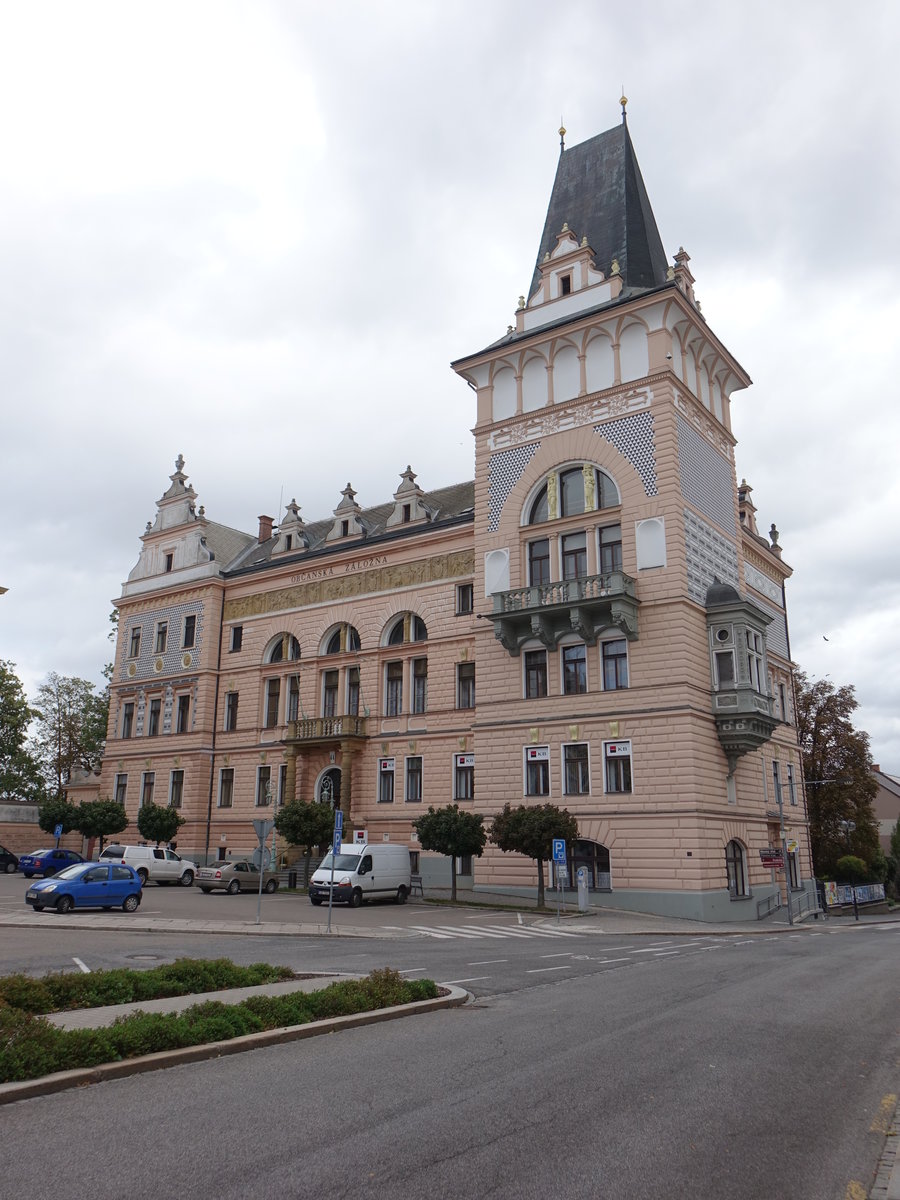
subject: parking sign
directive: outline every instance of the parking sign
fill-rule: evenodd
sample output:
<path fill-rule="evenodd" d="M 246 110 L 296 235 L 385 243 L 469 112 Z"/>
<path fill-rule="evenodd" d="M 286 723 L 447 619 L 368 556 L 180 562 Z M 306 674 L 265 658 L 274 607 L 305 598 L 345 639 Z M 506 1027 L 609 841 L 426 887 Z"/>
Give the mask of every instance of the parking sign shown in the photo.
<path fill-rule="evenodd" d="M 554 863 L 566 864 L 566 844 L 564 839 L 558 839 L 554 838 L 552 842 L 552 853 Z"/>

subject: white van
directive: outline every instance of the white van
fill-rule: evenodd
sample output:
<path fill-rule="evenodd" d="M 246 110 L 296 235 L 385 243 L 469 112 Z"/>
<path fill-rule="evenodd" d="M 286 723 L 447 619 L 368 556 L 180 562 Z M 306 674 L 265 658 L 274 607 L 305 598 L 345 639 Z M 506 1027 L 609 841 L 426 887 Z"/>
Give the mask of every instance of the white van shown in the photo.
<path fill-rule="evenodd" d="M 111 860 L 126 864 L 134 868 L 144 884 L 150 879 L 161 885 L 177 883 L 189 888 L 194 882 L 197 868 L 194 862 L 180 857 L 177 853 L 169 849 L 145 845 L 125 845 L 114 843 L 105 847 L 100 857 L 101 861 Z"/>
<path fill-rule="evenodd" d="M 396 903 L 404 904 L 410 894 L 411 876 L 409 851 L 405 846 L 385 844 L 344 844 L 334 859 L 333 888 L 333 902 L 346 902 L 356 908 L 365 900 L 393 898 Z M 311 903 L 317 906 L 328 900 L 332 881 L 332 854 L 330 850 L 313 875 L 308 888 Z"/>

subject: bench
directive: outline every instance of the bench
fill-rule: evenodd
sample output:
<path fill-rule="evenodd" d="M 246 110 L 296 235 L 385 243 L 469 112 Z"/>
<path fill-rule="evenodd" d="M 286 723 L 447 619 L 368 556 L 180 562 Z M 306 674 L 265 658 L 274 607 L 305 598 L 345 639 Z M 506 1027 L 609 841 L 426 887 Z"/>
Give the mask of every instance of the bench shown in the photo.
<path fill-rule="evenodd" d="M 411 874 L 411 885 L 410 894 L 414 896 L 417 892 L 424 897 L 423 883 L 421 874 Z"/>

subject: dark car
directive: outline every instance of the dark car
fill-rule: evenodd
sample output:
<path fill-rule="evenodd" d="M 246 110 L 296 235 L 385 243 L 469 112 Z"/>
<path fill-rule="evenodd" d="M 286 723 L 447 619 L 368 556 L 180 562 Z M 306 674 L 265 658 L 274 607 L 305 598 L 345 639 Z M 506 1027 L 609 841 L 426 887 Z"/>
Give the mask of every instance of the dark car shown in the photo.
<path fill-rule="evenodd" d="M 141 881 L 135 870 L 123 864 L 84 862 L 67 867 L 51 879 L 43 879 L 29 886 L 25 896 L 26 903 L 39 913 L 46 907 L 53 907 L 58 913 L 65 914 L 75 908 L 95 907 L 105 909 L 120 907 L 126 912 L 134 912 L 139 906 L 142 898 Z"/>
<path fill-rule="evenodd" d="M 14 873 L 17 869 L 19 859 L 15 854 L 4 847 L 0 845 L 0 871 L 10 874 Z"/>
<path fill-rule="evenodd" d="M 71 850 L 60 848 L 50 848 L 39 850 L 19 857 L 18 868 L 28 879 L 36 874 L 45 876 L 52 876 L 68 866 L 85 862 L 83 856 Z"/>

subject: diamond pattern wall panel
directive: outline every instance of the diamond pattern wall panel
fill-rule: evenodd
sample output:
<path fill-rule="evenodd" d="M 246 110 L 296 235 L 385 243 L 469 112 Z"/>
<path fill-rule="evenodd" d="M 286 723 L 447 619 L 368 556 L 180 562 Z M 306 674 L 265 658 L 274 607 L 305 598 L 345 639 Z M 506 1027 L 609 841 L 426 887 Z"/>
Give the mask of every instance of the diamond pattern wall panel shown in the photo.
<path fill-rule="evenodd" d="M 540 440 L 527 445 L 518 446 L 491 454 L 489 466 L 489 486 L 488 531 L 494 531 L 498 528 L 501 513 L 508 496 L 541 445 Z"/>
<path fill-rule="evenodd" d="M 733 535 L 736 531 L 732 469 L 729 460 L 712 446 L 677 413 L 678 450 L 680 485 L 683 498 L 723 530 Z"/>
<path fill-rule="evenodd" d="M 594 426 L 593 431 L 606 439 L 634 466 L 641 478 L 647 497 L 658 495 L 655 461 L 654 420 L 651 412 L 641 412 Z"/>
<path fill-rule="evenodd" d="M 789 658 L 786 618 L 784 611 L 754 597 L 753 602 L 774 619 L 766 630 L 766 647 L 784 658 Z"/>
<path fill-rule="evenodd" d="M 685 529 L 685 545 L 689 597 L 704 606 L 707 590 L 715 580 L 730 584 L 740 591 L 736 545 L 690 510 L 684 509 Z"/>

